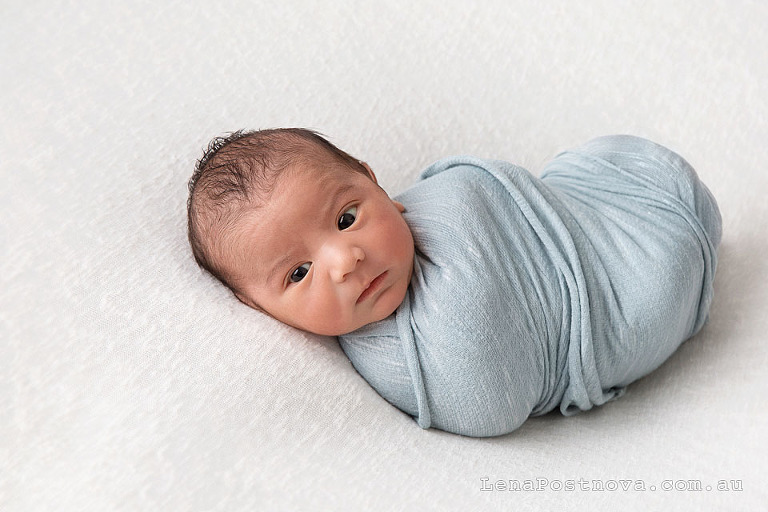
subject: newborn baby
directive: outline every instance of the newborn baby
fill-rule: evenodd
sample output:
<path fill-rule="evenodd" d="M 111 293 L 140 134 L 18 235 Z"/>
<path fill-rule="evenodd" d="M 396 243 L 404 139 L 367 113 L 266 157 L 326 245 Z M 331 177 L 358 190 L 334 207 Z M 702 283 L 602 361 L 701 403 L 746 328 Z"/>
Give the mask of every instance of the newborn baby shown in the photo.
<path fill-rule="evenodd" d="M 238 300 L 285 323 L 318 334 L 335 335 L 358 372 L 389 402 L 417 419 L 419 425 L 470 436 L 495 436 L 513 431 L 529 417 L 558 409 L 567 416 L 621 396 L 626 386 L 660 366 L 682 342 L 699 331 L 707 320 L 721 234 L 721 217 L 713 196 L 682 157 L 650 141 L 630 136 L 603 137 L 556 156 L 538 178 L 510 163 L 463 156 L 440 160 L 425 170 L 416 184 L 393 200 L 379 187 L 371 167 L 340 150 L 316 133 L 298 128 L 235 133 L 212 141 L 190 181 L 189 238 L 197 262 L 232 290 Z"/>

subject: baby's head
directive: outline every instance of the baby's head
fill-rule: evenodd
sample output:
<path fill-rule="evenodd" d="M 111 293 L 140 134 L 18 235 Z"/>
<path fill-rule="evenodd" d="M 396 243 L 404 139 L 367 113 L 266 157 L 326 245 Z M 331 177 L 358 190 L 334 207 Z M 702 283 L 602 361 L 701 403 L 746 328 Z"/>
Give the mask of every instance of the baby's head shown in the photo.
<path fill-rule="evenodd" d="M 414 245 L 412 235 L 402 215 L 403 206 L 390 198 L 379 186 L 371 167 L 337 148 L 315 132 L 302 129 L 278 129 L 250 132 L 238 132 L 212 140 L 189 182 L 188 219 L 189 239 L 196 261 L 229 288 L 240 301 L 285 323 L 310 332 L 328 335 L 344 334 L 392 314 L 405 297 L 413 268 Z"/>

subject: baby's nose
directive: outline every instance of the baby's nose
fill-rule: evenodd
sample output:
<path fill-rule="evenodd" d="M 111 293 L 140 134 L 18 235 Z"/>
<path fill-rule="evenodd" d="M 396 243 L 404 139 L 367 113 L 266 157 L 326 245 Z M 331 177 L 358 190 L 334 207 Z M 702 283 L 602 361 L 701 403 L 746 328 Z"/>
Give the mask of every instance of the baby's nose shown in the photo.
<path fill-rule="evenodd" d="M 351 247 L 339 248 L 330 255 L 331 259 L 330 266 L 330 273 L 331 277 L 334 282 L 342 282 L 346 279 L 348 275 L 356 269 L 358 262 L 365 260 L 365 253 L 360 247 L 352 246 Z"/>

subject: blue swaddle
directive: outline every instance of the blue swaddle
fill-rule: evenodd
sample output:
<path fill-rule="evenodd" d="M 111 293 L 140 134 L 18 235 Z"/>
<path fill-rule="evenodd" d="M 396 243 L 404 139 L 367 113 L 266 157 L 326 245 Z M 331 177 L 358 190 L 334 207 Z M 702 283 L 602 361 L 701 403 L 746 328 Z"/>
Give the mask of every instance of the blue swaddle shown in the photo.
<path fill-rule="evenodd" d="M 469 436 L 495 436 L 515 430 L 531 415 L 543 414 L 558 407 L 567 416 L 620 396 L 626 385 L 656 369 L 688 338 L 700 330 L 707 319 L 721 233 L 721 217 L 713 196 L 682 157 L 648 140 L 627 136 L 602 137 L 559 155 L 544 168 L 540 179 L 509 163 L 460 156 L 439 161 L 425 170 L 415 185 L 395 198 L 406 206 L 405 216 L 417 246 L 409 293 L 394 315 L 339 338 L 340 344 L 358 372 L 389 402 L 416 418 L 422 428 L 432 427 Z"/>

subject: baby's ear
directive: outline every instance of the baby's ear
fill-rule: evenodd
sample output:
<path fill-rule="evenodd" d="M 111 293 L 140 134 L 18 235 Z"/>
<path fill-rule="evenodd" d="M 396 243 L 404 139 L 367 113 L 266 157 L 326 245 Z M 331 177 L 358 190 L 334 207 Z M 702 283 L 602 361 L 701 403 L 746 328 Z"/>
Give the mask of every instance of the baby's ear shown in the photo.
<path fill-rule="evenodd" d="M 374 183 L 378 184 L 375 174 L 367 163 L 362 161 L 358 161 L 367 171 Z M 405 207 L 399 201 L 391 200 L 400 213 L 405 212 Z"/>
<path fill-rule="evenodd" d="M 370 177 L 373 181 L 374 183 L 378 184 L 375 174 L 367 163 L 362 161 L 358 161 L 367 171 Z"/>

